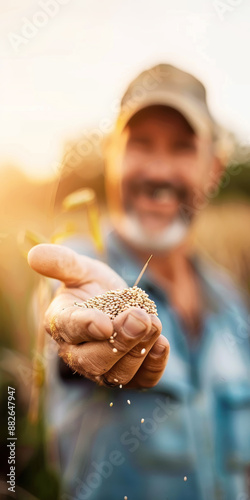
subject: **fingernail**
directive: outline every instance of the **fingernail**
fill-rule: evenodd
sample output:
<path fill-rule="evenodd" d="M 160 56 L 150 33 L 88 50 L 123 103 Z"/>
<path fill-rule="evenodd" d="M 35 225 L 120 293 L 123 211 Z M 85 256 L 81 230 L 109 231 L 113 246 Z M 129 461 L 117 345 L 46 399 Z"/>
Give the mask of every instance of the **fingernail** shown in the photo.
<path fill-rule="evenodd" d="M 91 322 L 88 327 L 88 332 L 95 337 L 102 337 L 103 339 L 104 335 L 103 334 L 99 329 L 94 322 Z"/>
<path fill-rule="evenodd" d="M 165 352 L 166 354 L 166 346 L 161 344 L 155 344 L 152 349 L 151 348 L 150 354 L 157 356 L 162 356 Z"/>
<path fill-rule="evenodd" d="M 146 328 L 146 325 L 140 320 L 132 314 L 130 313 L 126 319 L 123 325 L 123 329 L 125 333 L 129 336 L 133 336 L 141 334 Z"/>

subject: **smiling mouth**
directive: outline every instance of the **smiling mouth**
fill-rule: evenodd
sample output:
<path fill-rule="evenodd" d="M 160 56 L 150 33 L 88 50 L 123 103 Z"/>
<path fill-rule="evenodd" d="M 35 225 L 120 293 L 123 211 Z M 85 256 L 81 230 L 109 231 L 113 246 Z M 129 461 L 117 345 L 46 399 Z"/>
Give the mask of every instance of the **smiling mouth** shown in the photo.
<path fill-rule="evenodd" d="M 142 200 L 155 203 L 163 206 L 173 202 L 175 203 L 183 201 L 186 197 L 186 190 L 182 186 L 178 186 L 168 182 L 161 182 L 144 181 L 131 184 L 126 188 L 129 194 L 129 198 L 137 199 L 137 201 Z"/>
<path fill-rule="evenodd" d="M 160 204 L 169 203 L 167 202 L 175 201 L 177 197 L 176 194 L 175 190 L 168 186 L 147 186 L 139 192 L 138 195 L 146 196 L 147 198 L 156 202 Z"/>

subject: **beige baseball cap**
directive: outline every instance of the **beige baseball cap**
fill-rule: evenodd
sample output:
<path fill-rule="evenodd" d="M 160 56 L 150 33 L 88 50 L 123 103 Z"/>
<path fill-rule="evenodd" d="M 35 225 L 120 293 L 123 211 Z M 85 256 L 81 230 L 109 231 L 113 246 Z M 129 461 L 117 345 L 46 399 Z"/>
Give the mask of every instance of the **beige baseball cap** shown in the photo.
<path fill-rule="evenodd" d="M 230 142 L 231 135 L 214 120 L 209 111 L 206 98 L 206 90 L 203 84 L 194 76 L 170 64 L 159 64 L 142 72 L 130 83 L 121 101 L 121 106 L 115 129 L 117 133 L 121 132 L 129 121 L 136 113 L 144 108 L 154 105 L 164 105 L 169 106 L 179 111 L 191 125 L 197 135 L 212 138 L 215 145 L 215 149 L 216 153 L 223 161 L 227 161 L 233 146 Z"/>

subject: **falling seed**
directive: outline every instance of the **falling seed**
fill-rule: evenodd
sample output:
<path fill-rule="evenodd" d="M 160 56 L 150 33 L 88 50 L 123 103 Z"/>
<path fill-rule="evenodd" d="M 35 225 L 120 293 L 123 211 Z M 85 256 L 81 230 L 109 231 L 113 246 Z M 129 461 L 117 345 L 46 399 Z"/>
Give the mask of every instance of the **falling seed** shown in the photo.
<path fill-rule="evenodd" d="M 124 500 L 128 500 L 128 497 L 126 496 L 124 496 Z"/>
<path fill-rule="evenodd" d="M 116 348 L 114 348 L 112 349 L 114 353 L 117 353 L 118 352 Z"/>
<path fill-rule="evenodd" d="M 113 405 L 113 402 L 110 402 L 110 407 L 114 406 Z"/>
<path fill-rule="evenodd" d="M 112 337 L 115 338 L 117 336 L 117 332 L 114 332 Z"/>
<path fill-rule="evenodd" d="M 141 421 L 141 423 L 144 423 L 144 418 L 142 418 Z"/>
<path fill-rule="evenodd" d="M 112 334 L 110 337 L 110 341 L 111 340 L 114 338 Z"/>
<path fill-rule="evenodd" d="M 131 402 L 130 399 L 129 401 L 128 399 L 127 402 L 130 406 Z"/>
<path fill-rule="evenodd" d="M 142 356 L 144 353 L 145 355 L 146 350 L 144 347 L 141 351 Z"/>
<path fill-rule="evenodd" d="M 184 476 L 184 481 L 187 481 L 187 476 Z"/>
<path fill-rule="evenodd" d="M 110 339 L 109 341 L 110 343 L 114 343 L 114 339 Z"/>
<path fill-rule="evenodd" d="M 114 378 L 114 382 L 118 383 L 118 379 L 116 378 Z"/>
<path fill-rule="evenodd" d="M 121 383 L 119 386 L 119 387 L 121 390 L 123 386 L 122 385 Z"/>

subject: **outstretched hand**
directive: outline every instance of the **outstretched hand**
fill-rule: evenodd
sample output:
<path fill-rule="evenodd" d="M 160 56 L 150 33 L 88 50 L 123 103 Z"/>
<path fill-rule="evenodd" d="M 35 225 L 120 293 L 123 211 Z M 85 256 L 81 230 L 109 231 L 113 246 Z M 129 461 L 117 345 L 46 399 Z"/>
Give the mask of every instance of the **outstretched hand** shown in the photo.
<path fill-rule="evenodd" d="M 73 370 L 102 385 L 120 385 L 136 388 L 143 388 L 155 386 L 163 374 L 169 354 L 169 344 L 166 338 L 161 335 L 161 323 L 157 316 L 150 314 L 139 308 L 133 307 L 119 314 L 113 321 L 108 315 L 97 309 L 77 308 L 73 302 L 81 302 L 112 289 L 122 289 L 128 287 L 124 280 L 107 265 L 99 261 L 76 253 L 70 249 L 62 246 L 49 244 L 42 244 L 33 247 L 28 256 L 29 265 L 36 271 L 42 275 L 59 280 L 63 283 L 58 290 L 45 315 L 45 328 L 58 344 L 60 356 Z M 107 340 L 116 331 L 115 343 L 111 343 Z"/>

